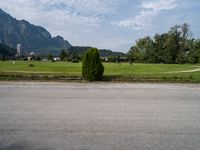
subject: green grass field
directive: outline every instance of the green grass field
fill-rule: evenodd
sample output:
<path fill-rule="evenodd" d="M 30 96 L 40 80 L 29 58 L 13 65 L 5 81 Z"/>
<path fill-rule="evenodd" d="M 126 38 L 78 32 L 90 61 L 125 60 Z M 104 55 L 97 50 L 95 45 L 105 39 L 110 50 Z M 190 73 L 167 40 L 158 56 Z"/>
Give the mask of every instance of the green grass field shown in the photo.
<path fill-rule="evenodd" d="M 182 82 L 186 81 L 195 82 L 200 82 L 200 64 L 194 64 L 196 65 L 188 64 L 181 65 L 173 64 L 175 65 L 167 64 L 135 64 L 131 65 L 127 63 L 123 63 L 119 64 L 115 63 L 104 63 L 105 71 L 104 75 L 106 80 L 130 81 L 178 81 Z M 37 79 L 37 77 L 44 77 L 48 80 L 50 78 L 57 80 L 60 78 L 68 78 L 75 77 L 79 79 L 81 78 L 82 63 L 57 62 L 40 62 L 18 61 L 14 64 L 10 61 L 0 62 L 0 76 L 2 80 L 7 78 L 12 79 L 13 77 L 25 79 L 28 77 L 31 79 Z M 30 64 L 35 65 L 30 68 Z"/>

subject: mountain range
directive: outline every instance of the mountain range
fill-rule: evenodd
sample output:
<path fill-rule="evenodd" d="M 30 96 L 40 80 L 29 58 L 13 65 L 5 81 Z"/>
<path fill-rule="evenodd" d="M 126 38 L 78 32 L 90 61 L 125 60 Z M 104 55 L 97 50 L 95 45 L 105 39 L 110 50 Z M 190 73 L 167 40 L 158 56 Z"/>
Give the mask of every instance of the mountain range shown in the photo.
<path fill-rule="evenodd" d="M 71 46 L 71 47 L 67 49 L 67 52 L 72 55 L 83 55 L 89 48 L 93 48 L 92 47 L 86 46 Z M 99 49 L 99 53 L 101 57 L 117 56 L 126 56 L 126 54 L 121 52 L 114 52 L 110 50 L 104 49 Z"/>
<path fill-rule="evenodd" d="M 64 49 L 74 55 L 81 55 L 91 47 L 81 46 L 73 46 L 66 40 L 62 37 L 58 35 L 58 36 L 54 37 L 44 28 L 43 27 L 34 25 L 25 20 L 18 20 L 14 18 L 10 15 L 1 9 L 0 10 L 0 44 L 6 45 L 11 48 L 16 49 L 17 44 L 22 44 L 23 50 L 24 50 L 28 53 L 32 52 L 33 50 L 36 54 L 43 55 L 49 55 L 47 54 L 59 55 L 62 49 Z M 100 50 L 99 50 L 101 57 L 116 56 L 123 56 L 126 54 L 119 52 L 113 52 L 110 50 L 102 49 Z M 2 51 L 1 48 L 0 51 Z"/>
<path fill-rule="evenodd" d="M 0 10 L 0 43 L 10 46 L 10 47 L 15 48 L 18 43 L 21 43 L 23 46 L 23 50 L 24 48 L 27 52 L 34 51 L 37 53 L 44 54 L 50 53 L 57 54 L 59 53 L 61 49 L 66 49 L 72 46 L 71 45 L 68 41 L 67 41 L 63 39 L 64 38 L 60 36 L 52 37 L 52 36 L 46 29 L 40 26 L 36 26 L 32 24 L 25 20 L 18 20 L 14 18 L 10 15 L 5 12 L 1 9 Z"/>

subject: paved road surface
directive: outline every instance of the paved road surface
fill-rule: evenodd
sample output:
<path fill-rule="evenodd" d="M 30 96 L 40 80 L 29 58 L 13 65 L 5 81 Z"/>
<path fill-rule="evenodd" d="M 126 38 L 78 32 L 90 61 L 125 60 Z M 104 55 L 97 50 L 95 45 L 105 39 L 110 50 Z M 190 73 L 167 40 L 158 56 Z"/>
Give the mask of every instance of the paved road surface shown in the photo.
<path fill-rule="evenodd" d="M 200 150 L 200 85 L 163 84 L 108 84 L 104 83 L 98 84 L 82 84 L 70 83 L 66 84 L 60 83 L 29 83 L 17 82 L 19 83 L 0 82 L 0 149 L 3 150 Z"/>

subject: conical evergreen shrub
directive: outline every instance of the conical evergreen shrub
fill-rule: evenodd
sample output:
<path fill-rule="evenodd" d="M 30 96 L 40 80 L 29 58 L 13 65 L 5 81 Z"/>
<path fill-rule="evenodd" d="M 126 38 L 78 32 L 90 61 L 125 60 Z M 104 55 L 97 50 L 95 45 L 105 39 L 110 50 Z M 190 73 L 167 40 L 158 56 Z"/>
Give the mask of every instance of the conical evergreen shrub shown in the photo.
<path fill-rule="evenodd" d="M 102 63 L 101 62 L 100 56 L 98 50 L 99 49 L 94 48 L 90 48 L 85 54 L 83 60 L 82 73 L 82 77 L 83 75 L 84 79 L 92 81 L 101 81 L 103 79 L 104 67 Z"/>

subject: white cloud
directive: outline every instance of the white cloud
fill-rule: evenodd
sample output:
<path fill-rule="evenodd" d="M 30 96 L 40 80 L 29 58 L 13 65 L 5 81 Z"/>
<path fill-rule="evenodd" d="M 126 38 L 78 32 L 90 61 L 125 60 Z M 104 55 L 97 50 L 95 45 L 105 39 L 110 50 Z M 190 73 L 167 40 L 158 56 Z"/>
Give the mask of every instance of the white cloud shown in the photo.
<path fill-rule="evenodd" d="M 138 15 L 133 18 L 120 21 L 121 22 L 113 23 L 116 25 L 120 27 L 124 27 L 129 29 L 138 30 L 144 29 L 150 26 L 152 21 L 153 21 L 154 17 L 155 17 L 163 11 L 165 10 L 169 10 L 173 9 L 177 7 L 176 0 L 150 0 L 146 1 L 143 1 L 142 4 L 142 8 Z"/>
<path fill-rule="evenodd" d="M 109 41 L 109 38 L 106 38 L 106 35 L 110 31 L 101 31 L 105 29 L 104 25 L 109 21 L 104 18 L 113 14 L 117 11 L 115 6 L 118 5 L 118 0 L 108 0 L 110 1 L 104 0 L 0 0 L 0 7 L 7 12 L 18 19 L 24 19 L 28 21 L 33 24 L 42 26 L 52 33 L 53 36 L 59 35 L 64 36 L 64 38 L 74 45 L 89 45 L 103 48 L 107 48 L 111 49 L 112 42 Z M 110 38 L 114 41 L 120 38 L 116 36 L 115 38 Z M 114 48 L 118 47 L 116 45 Z M 101 35 L 104 33 L 105 35 Z"/>
<path fill-rule="evenodd" d="M 1 0 L 0 2 L 0 6 L 2 6 L 8 11 L 11 13 L 21 17 L 21 18 L 31 20 L 37 22 L 38 18 L 51 17 L 55 22 L 57 18 L 58 21 L 67 21 L 73 23 L 73 22 L 81 24 L 82 23 L 90 23 L 96 24 L 96 23 L 101 21 L 101 15 L 108 13 L 110 13 L 114 10 L 107 4 L 110 4 L 102 0 L 17 0 L 19 1 L 13 0 Z"/>
<path fill-rule="evenodd" d="M 167 31 L 171 26 L 185 22 L 187 22 L 196 27 L 196 32 L 199 33 L 198 27 L 199 23 L 198 19 L 193 18 L 198 18 L 200 5 L 199 0 L 193 0 L 191 4 L 191 0 L 0 0 L 0 7 L 7 12 L 18 19 L 24 19 L 33 24 L 42 26 L 52 33 L 53 36 L 60 35 L 74 45 L 91 45 L 100 48 L 104 48 L 122 51 L 122 50 L 127 51 L 135 40 L 144 36 Z"/>
<path fill-rule="evenodd" d="M 176 0 L 156 0 L 152 1 L 146 1 L 142 2 L 142 7 L 145 9 L 150 9 L 150 10 L 158 12 L 159 11 L 165 10 L 169 10 L 174 8 L 177 7 Z"/>

